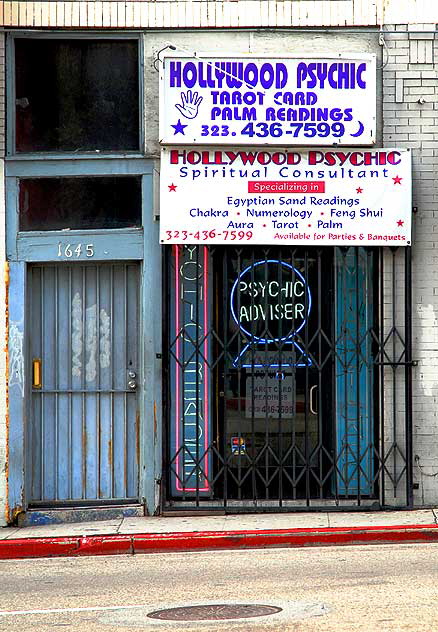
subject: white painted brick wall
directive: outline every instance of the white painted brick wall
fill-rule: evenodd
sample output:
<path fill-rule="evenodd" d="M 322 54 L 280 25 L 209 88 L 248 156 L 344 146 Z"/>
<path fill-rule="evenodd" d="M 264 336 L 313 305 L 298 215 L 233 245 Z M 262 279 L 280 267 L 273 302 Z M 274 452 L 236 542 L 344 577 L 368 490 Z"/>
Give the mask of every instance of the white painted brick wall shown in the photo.
<path fill-rule="evenodd" d="M 438 111 L 437 107 L 438 87 L 438 41 L 431 33 L 436 26 L 432 24 L 407 29 L 385 36 L 388 48 L 388 63 L 383 72 L 384 81 L 394 80 L 399 87 L 395 94 L 385 89 L 383 96 L 383 134 L 384 144 L 411 147 L 413 151 L 413 205 L 419 208 L 414 220 L 413 269 L 413 358 L 419 360 L 419 366 L 414 369 L 413 392 L 414 455 L 418 455 L 420 468 L 414 463 L 414 480 L 421 486 L 415 494 L 416 504 L 436 504 L 438 500 L 438 468 L 438 243 Z M 404 86 L 400 94 L 400 81 Z"/>

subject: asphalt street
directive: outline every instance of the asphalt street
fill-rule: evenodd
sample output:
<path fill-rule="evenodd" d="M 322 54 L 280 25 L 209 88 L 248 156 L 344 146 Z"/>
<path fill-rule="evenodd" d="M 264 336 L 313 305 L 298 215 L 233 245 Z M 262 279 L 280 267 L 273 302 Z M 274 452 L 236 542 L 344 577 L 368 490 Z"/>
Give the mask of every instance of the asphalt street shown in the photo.
<path fill-rule="evenodd" d="M 82 632 L 129 630 L 165 631 L 169 630 L 248 631 L 266 630 L 304 632 L 331 631 L 438 632 L 438 544 L 412 545 L 407 544 L 296 549 L 282 549 L 155 554 L 131 556 L 68 558 L 0 561 L 0 630 L 30 629 L 36 632 L 61 629 Z M 164 621 L 147 618 L 148 613 L 164 607 L 212 604 L 257 604 L 277 606 L 282 612 L 258 618 L 200 622 Z"/>

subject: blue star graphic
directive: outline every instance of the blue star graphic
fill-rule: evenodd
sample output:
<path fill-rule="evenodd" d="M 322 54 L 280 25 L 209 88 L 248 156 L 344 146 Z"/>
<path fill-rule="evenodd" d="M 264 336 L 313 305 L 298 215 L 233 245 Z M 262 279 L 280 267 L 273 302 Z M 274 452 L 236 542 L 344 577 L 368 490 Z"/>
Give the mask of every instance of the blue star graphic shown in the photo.
<path fill-rule="evenodd" d="M 174 128 L 174 135 L 176 135 L 178 133 L 185 134 L 184 129 L 188 125 L 184 125 L 182 124 L 180 119 L 179 118 L 177 124 L 173 125 L 170 126 Z"/>

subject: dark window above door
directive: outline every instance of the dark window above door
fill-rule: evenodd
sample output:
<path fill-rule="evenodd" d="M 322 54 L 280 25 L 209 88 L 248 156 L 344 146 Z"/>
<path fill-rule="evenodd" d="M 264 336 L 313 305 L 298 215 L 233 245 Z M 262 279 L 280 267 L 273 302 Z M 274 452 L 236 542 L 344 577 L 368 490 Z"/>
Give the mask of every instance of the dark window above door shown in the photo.
<path fill-rule="evenodd" d="M 140 142 L 138 49 L 138 41 L 129 39 L 51 39 L 15 38 L 15 149 L 16 153 L 29 152 L 86 152 L 139 151 Z"/>
<path fill-rule="evenodd" d="M 19 231 L 25 231 L 107 229 L 138 227 L 142 225 L 141 212 L 141 176 L 67 177 L 25 178 L 19 180 Z"/>

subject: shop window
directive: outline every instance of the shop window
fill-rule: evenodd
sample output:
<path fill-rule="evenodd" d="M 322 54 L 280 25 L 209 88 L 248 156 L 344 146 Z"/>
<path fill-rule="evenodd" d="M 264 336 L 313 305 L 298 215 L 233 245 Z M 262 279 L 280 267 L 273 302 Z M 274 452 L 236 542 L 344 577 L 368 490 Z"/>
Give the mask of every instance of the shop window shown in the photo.
<path fill-rule="evenodd" d="M 119 176 L 117 177 L 70 177 L 24 178 L 19 180 L 19 231 L 27 231 L 60 230 L 65 229 L 114 229 L 141 226 L 141 176 Z"/>
<path fill-rule="evenodd" d="M 15 151 L 20 152 L 119 151 L 138 151 L 140 146 L 139 101 L 138 40 L 43 39 L 15 38 L 15 98 L 16 112 Z"/>
<path fill-rule="evenodd" d="M 377 308 L 377 252 L 370 248 L 322 248 L 295 246 L 175 246 L 168 250 L 169 313 L 168 362 L 169 433 L 168 498 L 217 501 L 217 507 L 234 500 L 237 507 L 254 507 L 255 499 L 273 507 L 282 505 L 283 501 L 315 500 L 371 496 L 375 493 L 377 444 L 375 440 L 378 394 L 376 358 L 386 353 L 378 341 Z"/>

